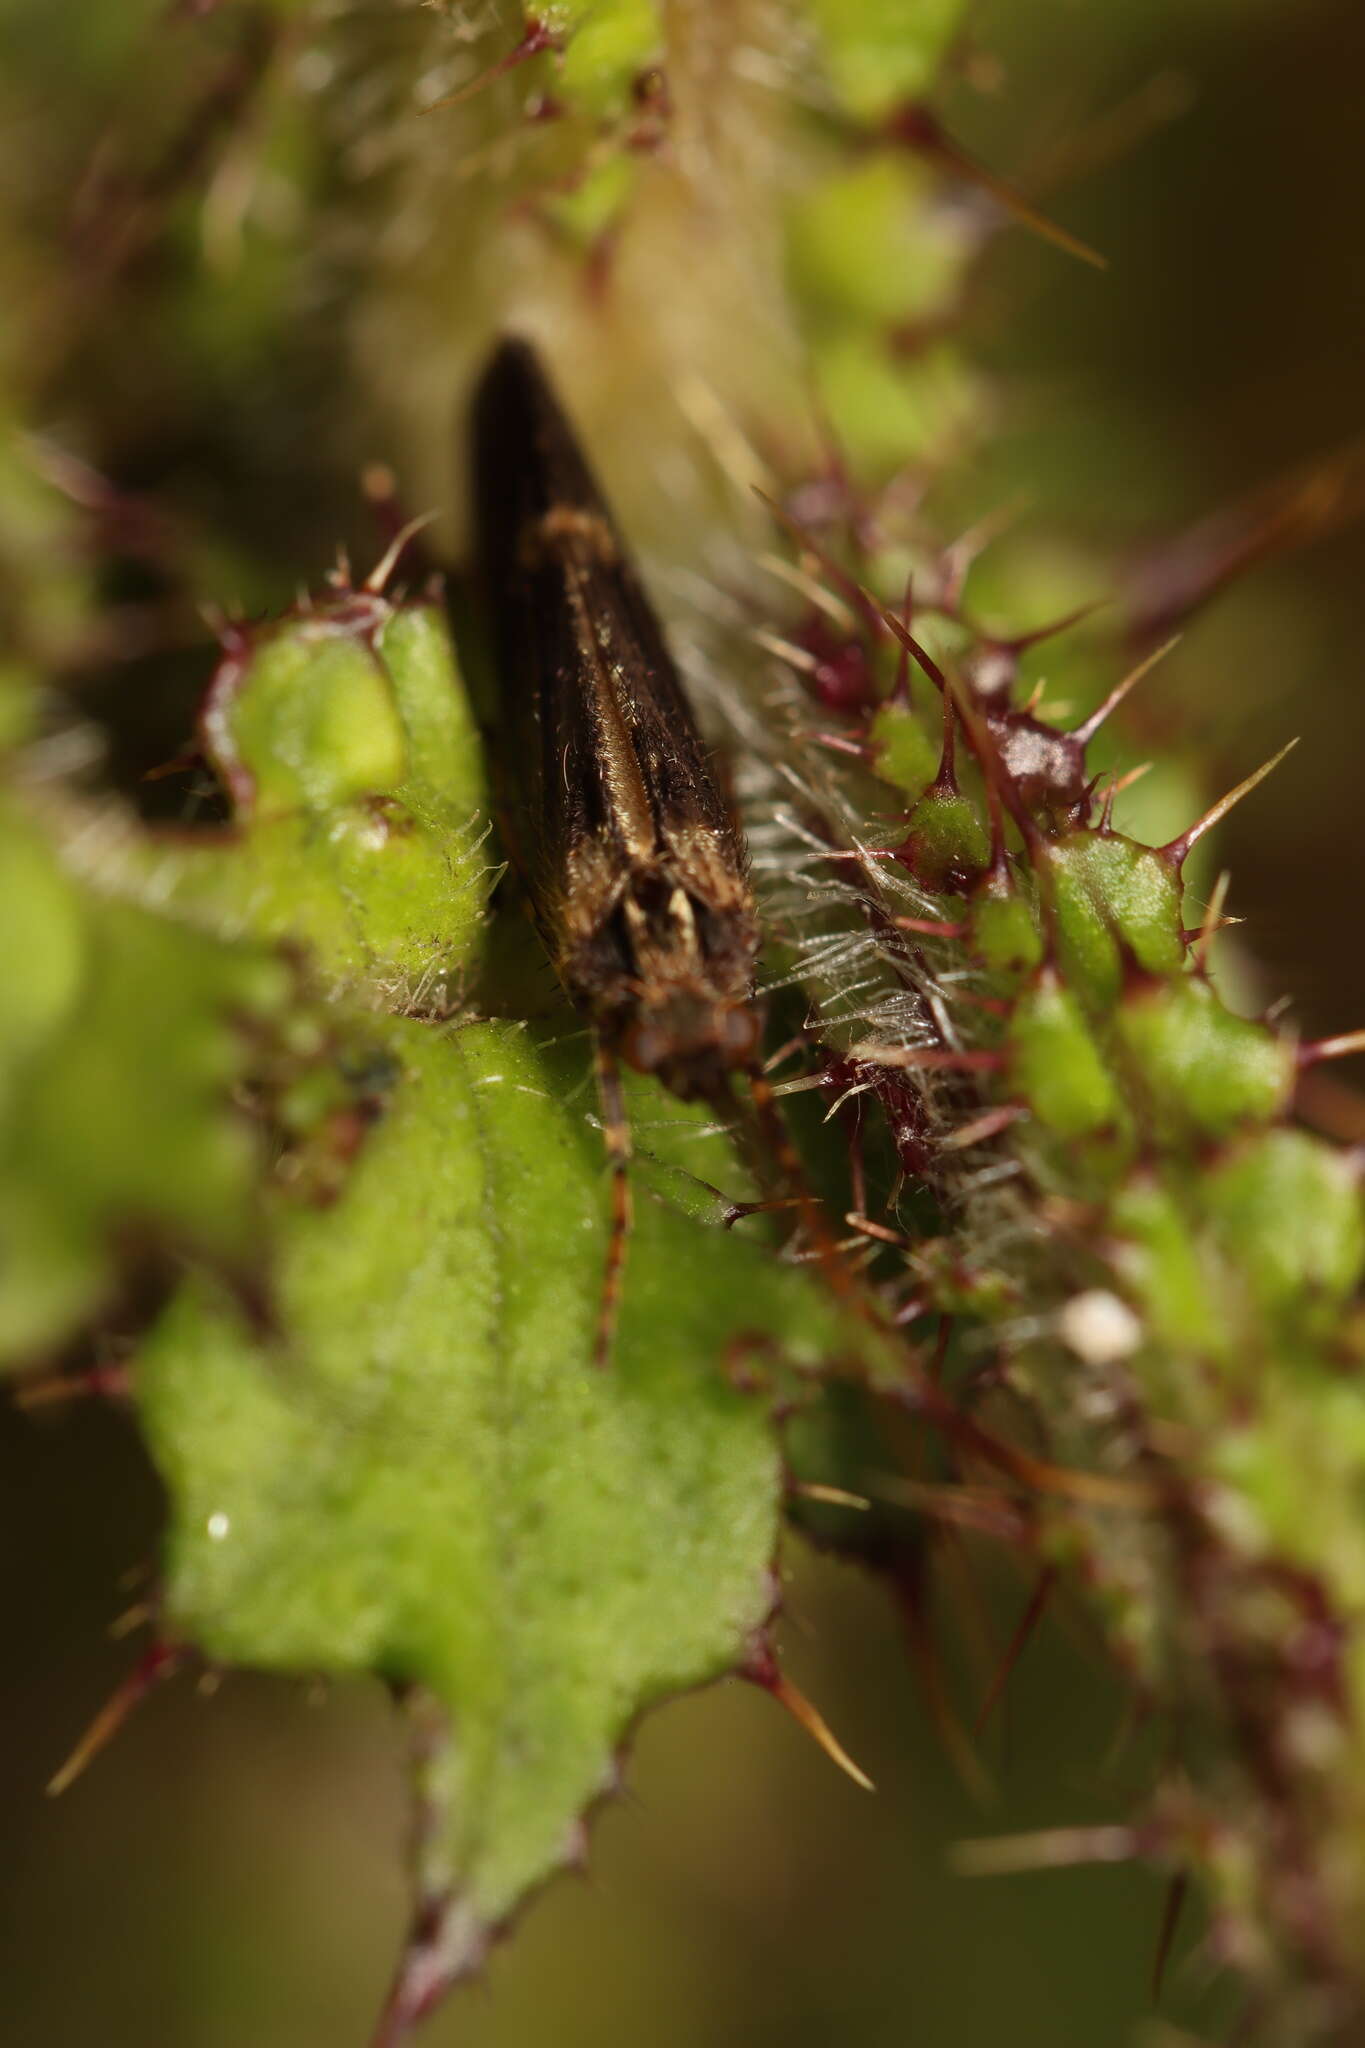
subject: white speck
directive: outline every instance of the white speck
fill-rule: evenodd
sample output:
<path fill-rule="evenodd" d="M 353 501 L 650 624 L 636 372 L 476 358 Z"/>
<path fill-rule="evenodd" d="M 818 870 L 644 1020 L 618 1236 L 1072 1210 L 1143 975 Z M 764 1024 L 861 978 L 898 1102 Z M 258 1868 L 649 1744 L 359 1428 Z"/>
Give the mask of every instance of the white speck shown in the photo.
<path fill-rule="evenodd" d="M 1104 1289 L 1093 1289 L 1075 1296 L 1062 1309 L 1057 1323 L 1063 1340 L 1086 1364 L 1098 1367 L 1115 1363 L 1133 1353 L 1142 1341 L 1143 1329 L 1139 1317 L 1116 1295 Z"/>
<path fill-rule="evenodd" d="M 1259 1557 L 1268 1549 L 1267 1532 L 1254 1504 L 1231 1487 L 1213 1486 L 1205 1490 L 1200 1502 L 1205 1520 L 1228 1547 L 1234 1549 L 1243 1557 Z"/>
<path fill-rule="evenodd" d="M 295 68 L 296 81 L 300 89 L 306 92 L 321 92 L 331 83 L 335 72 L 335 64 L 332 58 L 323 51 L 314 49 L 305 52 L 298 58 Z"/>
<path fill-rule="evenodd" d="M 1345 1745 L 1346 1734 L 1341 1719 L 1320 1702 L 1304 1702 L 1285 1715 L 1281 1738 L 1293 1758 L 1302 1768 L 1324 1771 L 1338 1767 Z"/>
<path fill-rule="evenodd" d="M 229 1515 L 222 1511 L 216 1511 L 207 1518 L 206 1528 L 209 1538 L 216 1542 L 224 1540 L 230 1532 L 231 1524 Z"/>

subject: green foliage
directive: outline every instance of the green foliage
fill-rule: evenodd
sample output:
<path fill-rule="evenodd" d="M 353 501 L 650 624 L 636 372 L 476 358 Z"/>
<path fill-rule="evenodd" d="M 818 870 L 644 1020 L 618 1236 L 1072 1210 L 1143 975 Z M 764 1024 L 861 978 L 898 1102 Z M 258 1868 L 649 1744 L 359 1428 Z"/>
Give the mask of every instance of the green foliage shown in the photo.
<path fill-rule="evenodd" d="M 207 752 L 234 797 L 238 836 L 229 859 L 212 846 L 155 854 L 160 886 L 181 907 L 233 929 L 245 923 L 261 938 L 304 943 L 317 972 L 351 987 L 396 1001 L 401 990 L 433 1007 L 476 963 L 489 878 L 487 805 L 477 737 L 439 609 L 428 604 L 396 608 L 380 596 L 363 592 L 343 596 L 229 649 L 203 718 Z"/>
<path fill-rule="evenodd" d="M 610 0 L 607 5 L 591 4 L 591 0 L 557 0 L 543 18 L 565 40 L 564 57 L 556 72 L 558 87 L 571 102 L 600 117 L 619 114 L 628 107 L 636 80 L 665 54 L 664 30 L 652 0 Z"/>
<path fill-rule="evenodd" d="M 235 832 L 194 846 L 135 836 L 118 850 L 121 884 L 174 908 L 175 920 L 117 901 L 91 913 L 40 839 L 16 837 L 10 861 L 16 944 L 33 963 L 6 1020 L 17 1094 L 8 1122 L 7 1259 L 21 1280 L 5 1334 L 21 1358 L 94 1311 L 113 1268 L 113 1234 L 142 1216 L 204 1252 L 256 1257 L 269 1320 L 248 1312 L 208 1263 L 180 1291 L 138 1353 L 133 1395 L 170 1499 L 163 1625 L 210 1660 L 297 1672 L 374 1673 L 437 1704 L 458 1739 L 425 1744 L 422 1944 L 449 1977 L 469 1966 L 524 1892 L 574 1852 L 580 1816 L 612 1780 L 614 1751 L 636 1714 L 658 1696 L 737 1667 L 770 1610 L 781 1475 L 765 1407 L 730 1384 L 723 1363 L 775 1345 L 809 1371 L 841 1351 L 839 1319 L 810 1277 L 721 1226 L 715 1187 L 750 1191 L 726 1140 L 649 1084 L 631 1093 L 644 1160 L 629 1290 L 612 1368 L 590 1363 L 608 1232 L 601 1141 L 586 1121 L 582 1034 L 538 1044 L 519 1024 L 384 1017 L 469 977 L 483 938 L 482 784 L 475 733 L 440 612 L 342 588 L 316 607 L 255 634 L 233 628 L 208 703 L 205 731 L 238 813 Z M 308 1060 L 271 1073 L 275 1167 L 225 1101 L 228 1085 L 265 1086 L 261 1029 L 290 999 L 294 978 L 261 944 L 280 939 L 337 993 L 289 1027 Z M 233 944 L 182 923 L 187 912 L 237 936 Z"/>
<path fill-rule="evenodd" d="M 1086 1003 L 1100 1012 L 1110 1008 L 1120 993 L 1125 954 L 1150 973 L 1166 977 L 1181 971 L 1184 959 L 1181 926 L 1182 889 L 1179 874 L 1159 853 L 1118 836 L 1085 832 L 1066 836 L 1047 847 L 1047 872 L 1054 894 L 1059 947 L 1066 971 Z"/>
<path fill-rule="evenodd" d="M 1137 1100 L 1143 1105 L 1145 1127 L 1156 1137 L 1174 1145 L 1193 1139 L 1217 1138 L 1275 1117 L 1288 1099 L 1294 1071 L 1293 1047 L 1258 1024 L 1230 1015 L 1207 985 L 1179 981 L 1134 991 L 1118 1016 L 1118 1032 Z"/>
<path fill-rule="evenodd" d="M 125 1274 L 163 1250 L 193 1250 L 228 1271 L 243 1273 L 260 1250 L 253 1195 L 261 1164 L 261 1146 L 229 1097 L 283 1032 L 294 980 L 283 964 L 253 948 L 228 948 L 133 905 L 109 901 L 65 874 L 37 823 L 9 801 L 0 815 L 0 948 L 16 969 L 5 976 L 0 1006 L 0 1358 L 17 1363 L 57 1346 L 114 1303 Z"/>
<path fill-rule="evenodd" d="M 1007 884 L 1002 890 L 991 888 L 989 882 L 973 901 L 971 925 L 972 950 L 988 969 L 1001 976 L 1034 968 L 1042 964 L 1043 942 L 1036 911 Z"/>
<path fill-rule="evenodd" d="M 762 1405 L 735 1392 L 719 1363 L 737 1335 L 780 1339 L 811 1366 L 832 1334 L 829 1315 L 800 1275 L 775 1265 L 761 1246 L 703 1227 L 660 1200 L 644 1200 L 612 1367 L 590 1364 L 606 1228 L 599 1142 L 573 1101 L 584 1077 L 574 1047 L 538 1048 L 519 1026 L 471 1023 L 437 1029 L 397 1019 L 366 1034 L 383 1105 L 337 1200 L 320 1210 L 275 1197 L 276 1337 L 265 1342 L 207 1281 L 184 1291 L 139 1357 L 136 1396 L 149 1443 L 171 1491 L 166 1621 L 214 1660 L 296 1671 L 377 1672 L 394 1684 L 420 1683 L 451 1714 L 457 1740 L 426 1791 L 438 1810 L 423 1836 L 422 1895 L 442 1901 L 470 1951 L 449 1957 L 452 1974 L 467 1963 L 528 1887 L 574 1852 L 576 1820 L 611 1781 L 613 1751 L 637 1712 L 659 1696 L 733 1668 L 770 1610 L 779 1485 L 775 1449 Z M 641 1090 L 636 1113 L 669 1120 L 649 1141 L 696 1173 L 734 1174 L 724 1142 L 698 1138 L 698 1119 Z"/>
<path fill-rule="evenodd" d="M 821 38 L 830 84 L 839 102 L 855 120 L 873 124 L 903 101 L 918 98 L 931 89 L 962 18 L 962 0 L 846 0 L 812 0 L 807 12 Z"/>
<path fill-rule="evenodd" d="M 961 274 L 961 239 L 949 221 L 935 227 L 924 217 L 934 181 L 931 172 L 907 163 L 903 153 L 886 150 L 811 188 L 794 209 L 788 232 L 788 260 L 793 286 L 810 306 L 812 321 L 829 330 L 848 322 L 891 324 L 933 320 L 950 308 Z"/>
<path fill-rule="evenodd" d="M 826 1130 L 810 1139 L 812 1173 L 840 1215 L 866 1199 L 873 1227 L 861 1323 L 765 1238 L 718 1227 L 754 1189 L 728 1144 L 648 1086 L 634 1090 L 639 1222 L 613 1370 L 588 1364 L 608 1214 L 582 1044 L 489 900 L 496 866 L 478 738 L 440 608 L 346 581 L 269 627 L 230 627 L 200 733 L 233 810 L 227 832 L 157 832 L 17 766 L 0 833 L 0 934 L 23 969 L 0 994 L 2 1348 L 18 1364 L 105 1332 L 148 1255 L 189 1273 L 136 1356 L 135 1401 L 170 1496 L 166 1625 L 214 1661 L 381 1676 L 456 1730 L 425 1742 L 419 1931 L 397 1994 L 401 2014 L 470 1964 L 535 1879 L 568 1858 L 631 1718 L 657 1696 L 741 1665 L 769 1614 L 781 1481 L 766 1406 L 727 1377 L 821 1384 L 787 1441 L 805 1476 L 857 1486 L 883 1452 L 857 1372 L 941 1428 L 966 1507 L 1081 1589 L 1118 1655 L 1183 1743 L 1134 1839 L 1204 1882 L 1219 1942 L 1296 2048 L 1365 2013 L 1365 1862 L 1362 1215 L 1356 1162 L 1292 1122 L 1301 1052 L 1275 1022 L 1235 1015 L 1211 975 L 1175 814 L 1158 846 L 1110 829 L 1087 747 L 1026 700 L 1027 626 L 1094 596 L 1070 559 L 995 572 L 932 509 L 982 424 L 981 386 L 947 329 L 993 217 L 921 105 L 958 42 L 958 0 L 815 0 L 795 11 L 564 3 L 478 32 L 434 9 L 278 11 L 247 65 L 219 20 L 177 99 L 163 38 L 147 45 L 156 122 L 127 134 L 104 225 L 132 221 L 126 252 L 90 281 L 57 414 L 81 385 L 144 390 L 154 451 L 291 360 L 288 451 L 247 481 L 248 512 L 156 561 L 178 598 L 219 599 L 294 577 L 249 530 L 308 435 L 290 277 L 300 263 L 347 341 L 325 355 L 348 423 L 399 441 L 422 490 L 446 503 L 450 388 L 501 324 L 543 335 L 673 578 L 687 647 L 734 692 L 762 915 L 793 1000 L 797 1080 L 856 1110 L 857 1180 Z M 0 577 L 10 642 L 3 737 L 18 748 L 51 720 L 19 680 L 78 669 L 104 602 L 72 499 L 24 449 L 0 469 Z M 756 475 L 811 527 L 778 585 L 748 569 L 774 539 L 748 488 Z M 910 693 L 860 584 L 948 671 L 948 705 L 917 675 Z M 1099 702 L 1110 645 L 1087 632 L 1056 656 L 1074 703 Z M 132 58 L 105 23 L 82 55 L 83 95 Z M 158 332 L 174 336 L 164 394 L 138 352 Z M 1164 761 L 1152 811 L 1185 799 L 1188 771 Z M 12 373 L 42 391 L 42 347 Z"/>
<path fill-rule="evenodd" d="M 1124 1119 L 1121 1091 L 1085 1021 L 1080 1004 L 1053 970 L 1045 970 L 1015 1004 L 1010 1022 L 1011 1084 L 1039 1122 L 1058 1137 L 1072 1139 L 1115 1129 Z"/>
<path fill-rule="evenodd" d="M 877 772 L 882 778 L 916 799 L 920 797 L 933 779 L 938 765 L 940 746 L 924 725 L 907 707 L 890 703 L 879 706 L 873 715 L 869 728 L 869 739 L 873 749 L 872 759 Z"/>
<path fill-rule="evenodd" d="M 918 879 L 930 890 L 950 888 L 955 880 L 984 872 L 990 857 L 989 832 L 977 806 L 957 791 L 930 788 L 909 813 L 909 827 L 903 855 Z"/>

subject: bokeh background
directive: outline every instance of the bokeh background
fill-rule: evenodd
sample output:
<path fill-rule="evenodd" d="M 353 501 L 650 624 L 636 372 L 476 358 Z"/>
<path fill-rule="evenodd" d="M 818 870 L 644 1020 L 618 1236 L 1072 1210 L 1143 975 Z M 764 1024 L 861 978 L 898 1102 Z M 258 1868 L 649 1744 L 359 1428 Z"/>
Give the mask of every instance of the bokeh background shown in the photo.
<path fill-rule="evenodd" d="M 734 2044 L 1082 2048 L 1224 2039 L 1238 2004 L 1201 1958 L 1197 1908 L 1183 1916 L 1159 2003 L 1150 1987 L 1165 1894 L 1155 1876 L 1124 1866 L 969 1880 L 949 1874 L 950 1846 L 966 1838 L 1120 1817 L 1143 1782 L 1161 1731 L 1136 1727 L 1079 1614 L 1054 1607 L 978 1745 L 990 1790 L 973 1796 L 954 1774 L 889 1599 L 853 1571 L 793 1548 L 785 1645 L 792 1669 L 879 1784 L 871 1799 L 843 1780 L 761 1694 L 733 1684 L 669 1705 L 640 1730 L 626 1799 L 598 1821 L 587 1880 L 561 1880 L 537 1901 L 482 1983 L 458 1994 L 429 2030 L 432 2048 L 637 2041 L 677 2048 Z M 1120 559 L 1365 434 L 1364 15 L 1356 0 L 985 0 L 975 26 L 987 63 L 950 100 L 954 131 L 993 166 L 1020 172 L 1045 164 L 1110 108 L 1153 112 L 1126 146 L 1048 193 L 1049 208 L 1111 258 L 1100 276 L 1018 233 L 1001 241 L 973 298 L 969 346 L 998 382 L 998 428 L 982 458 L 981 492 L 1024 489 L 1038 531 L 1110 542 Z M 0 2036 L 15 2043 L 190 2048 L 361 2048 L 405 1917 L 403 1790 L 387 1704 L 376 1686 L 330 1692 L 236 1676 L 207 1701 L 180 1683 L 154 1698 L 71 1793 L 50 1803 L 43 1783 L 136 1651 L 107 1633 L 155 1553 L 159 1490 L 128 1426 L 87 1406 L 59 1417 L 0 1413 L 0 1550 L 6 1631 L 0 1745 L 6 1852 L 0 1879 Z M 1266 562 L 1192 623 L 1174 664 L 1151 680 L 1150 718 L 1179 720 L 1222 780 L 1234 781 L 1296 731 L 1301 748 L 1230 824 L 1223 843 L 1265 999 L 1290 991 L 1307 1031 L 1339 1031 L 1365 1020 L 1365 962 L 1358 938 L 1365 855 L 1364 528 L 1346 523 L 1306 550 Z M 233 366 L 227 334 L 220 394 L 190 393 L 157 438 L 136 436 L 136 334 L 86 342 L 73 360 L 131 466 L 123 480 L 190 525 L 266 474 L 261 515 L 281 562 L 318 564 L 357 515 L 348 436 L 298 460 L 299 396 L 324 409 L 338 368 L 306 340 L 297 360 Z M 27 103 L 10 148 L 77 149 L 99 126 L 101 38 L 117 58 L 127 29 L 114 0 L 66 8 L 3 0 L 7 112 Z M 1028 1592 L 1004 1567 L 938 1583 L 939 1612 L 973 1610 L 945 1677 L 967 1719 Z M 138 687 L 148 700 L 143 766 L 191 701 L 206 660 L 192 636 L 171 656 L 81 678 L 88 710 Z M 79 401 L 58 384 L 53 424 Z"/>

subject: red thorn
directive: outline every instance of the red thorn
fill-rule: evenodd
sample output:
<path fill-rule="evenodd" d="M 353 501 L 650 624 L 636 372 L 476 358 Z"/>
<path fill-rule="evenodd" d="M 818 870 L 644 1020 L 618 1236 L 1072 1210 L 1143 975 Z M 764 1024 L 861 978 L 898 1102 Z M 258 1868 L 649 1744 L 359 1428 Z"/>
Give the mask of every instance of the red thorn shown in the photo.
<path fill-rule="evenodd" d="M 862 595 L 866 604 L 876 609 L 879 619 L 892 633 L 901 646 L 916 662 L 945 698 L 951 697 L 951 691 L 944 672 L 900 619 L 893 613 L 876 606 L 874 600 L 864 591 Z"/>
<path fill-rule="evenodd" d="M 943 1664 L 933 1632 L 927 1589 L 927 1552 L 910 1553 L 914 1561 L 894 1574 L 893 1584 L 917 1672 L 921 1693 L 938 1736 L 965 1789 L 980 1804 L 988 1801 L 993 1790 L 988 1774 L 952 1703 L 944 1678 Z"/>
<path fill-rule="evenodd" d="M 132 1671 L 117 1687 L 84 1732 L 65 1761 L 48 1782 L 46 1789 L 48 1796 L 56 1797 L 64 1793 L 115 1736 L 133 1710 L 158 1682 L 173 1675 L 184 1662 L 185 1652 L 179 1647 L 158 1639 L 147 1650 Z"/>
<path fill-rule="evenodd" d="M 523 34 L 515 46 L 465 85 L 454 92 L 418 110 L 425 116 L 465 102 L 504 75 L 547 49 L 561 49 L 563 36 L 538 17 L 528 16 Z"/>
<path fill-rule="evenodd" d="M 794 1195 L 773 1197 L 760 1200 L 728 1202 L 721 1217 L 721 1228 L 730 1229 L 739 1221 L 755 1215 L 776 1213 L 801 1207 L 801 1198 Z"/>
<path fill-rule="evenodd" d="M 1056 1582 L 1056 1566 L 1048 1565 L 1041 1571 L 1029 1600 L 987 1689 L 974 1724 L 974 1732 L 981 1732 L 997 1704 L 1043 1614 Z"/>
<path fill-rule="evenodd" d="M 1094 268 L 1105 271 L 1108 261 L 1090 246 L 1043 215 L 1005 181 L 974 159 L 949 137 L 935 116 L 921 104 L 913 103 L 898 109 L 886 126 L 890 138 L 915 150 L 987 193 L 1011 218 L 1043 239 Z"/>
<path fill-rule="evenodd" d="M 439 517 L 438 511 L 432 510 L 407 521 L 394 536 L 384 554 L 362 584 L 361 590 L 374 596 L 382 595 L 408 545 L 416 536 Z"/>
<path fill-rule="evenodd" d="M 944 796 L 957 795 L 955 731 L 956 727 L 955 708 L 951 692 L 945 689 L 943 696 L 943 737 L 940 763 L 934 782 L 926 794 Z"/>
<path fill-rule="evenodd" d="M 1222 914 L 1231 879 L 1230 870 L 1224 869 L 1219 875 L 1208 900 L 1198 933 L 1192 939 L 1192 972 L 1203 974 L 1207 968 L 1209 950 L 1214 936 L 1225 923 L 1238 923 L 1238 919 L 1225 919 Z"/>
<path fill-rule="evenodd" d="M 131 1390 L 129 1370 L 125 1363 L 95 1363 L 76 1373 L 51 1373 L 20 1381 L 16 1386 L 13 1397 L 16 1407 L 26 1411 L 87 1397 L 123 1401 L 129 1398 Z"/>
<path fill-rule="evenodd" d="M 838 1506 L 860 1511 L 868 1511 L 872 1504 L 868 1498 L 840 1487 L 821 1482 L 803 1481 L 793 1481 L 790 1490 L 793 1496 L 823 1505 Z"/>
<path fill-rule="evenodd" d="M 1179 634 L 1173 636 L 1127 673 L 1101 703 L 1069 736 L 1085 747 L 1112 714 L 1137 685 L 1179 643 Z"/>
<path fill-rule="evenodd" d="M 409 570 L 423 583 L 432 583 L 439 578 L 438 566 L 423 547 L 414 547 L 413 542 L 422 529 L 438 516 L 434 511 L 411 519 L 405 515 L 396 478 L 391 468 L 383 462 L 370 462 L 361 473 L 361 489 L 385 547 L 382 560 L 365 580 L 362 590 L 371 595 L 382 595 L 401 558 L 406 555 Z"/>
<path fill-rule="evenodd" d="M 1182 942 L 1187 949 L 1195 951 L 1196 956 L 1192 963 L 1193 971 L 1202 972 L 1204 964 L 1202 953 L 1208 941 L 1219 932 L 1241 926 L 1247 921 L 1244 917 L 1230 915 L 1193 927 L 1182 928 L 1181 935 Z"/>
<path fill-rule="evenodd" d="M 1135 784 L 1151 771 L 1154 764 L 1151 760 L 1138 764 L 1112 781 L 1105 795 L 1100 823 L 1097 829 L 1103 835 L 1111 832 L 1113 807 L 1119 795 Z M 1089 796 L 1093 800 L 1093 784 Z"/>
<path fill-rule="evenodd" d="M 993 1466 L 1026 1490 L 1130 1512 L 1149 1513 L 1160 1499 L 1154 1488 L 1144 1482 L 1084 1469 L 1061 1466 L 993 1435 L 970 1414 L 952 1405 L 934 1376 L 905 1389 L 898 1397 L 906 1408 L 941 1428 L 948 1438 Z M 951 1322 L 945 1317 L 944 1336 Z"/>
<path fill-rule="evenodd" d="M 1195 845 L 1241 801 L 1265 780 L 1299 742 L 1296 738 L 1291 740 L 1257 770 L 1217 801 L 1187 831 L 1156 851 L 1178 871 Z"/>
<path fill-rule="evenodd" d="M 139 779 L 145 783 L 157 782 L 173 775 L 185 773 L 200 766 L 202 761 L 202 756 L 198 749 L 191 747 L 150 768 L 143 770 Z"/>
<path fill-rule="evenodd" d="M 844 1215 L 845 1225 L 873 1241 L 887 1244 L 908 1253 L 914 1249 L 915 1242 L 903 1232 L 881 1223 L 857 1210 L 851 1210 Z"/>
<path fill-rule="evenodd" d="M 765 1635 L 760 1635 L 751 1646 L 749 1657 L 741 1668 L 741 1675 L 771 1694 L 835 1764 L 861 1788 L 870 1792 L 875 1790 L 873 1783 L 842 1746 L 818 1710 L 780 1669 L 771 1644 Z"/>
<path fill-rule="evenodd" d="M 1357 439 L 1325 458 L 1253 491 L 1250 495 L 1206 517 L 1140 559 L 1129 578 L 1131 635 L 1144 643 L 1196 611 L 1247 569 L 1270 557 L 1281 555 L 1337 530 L 1358 516 L 1365 505 L 1365 439 Z"/>
<path fill-rule="evenodd" d="M 1006 772 L 998 751 L 967 693 L 951 684 L 948 677 L 893 614 L 883 611 L 882 618 L 897 640 L 909 651 L 944 696 L 945 707 L 951 704 L 964 729 L 985 781 L 991 825 L 992 852 L 987 877 L 1005 875 L 1006 867 L 1001 799 L 1006 801 L 1027 848 L 1036 847 L 1038 834 L 1011 776 Z M 1050 910 L 1045 904 L 1045 915 L 1051 916 Z"/>
<path fill-rule="evenodd" d="M 490 1945 L 488 1931 L 469 1908 L 450 1894 L 423 1902 L 415 1919 L 405 1951 L 372 2038 L 371 2048 L 401 2048 L 416 2026 L 434 2010 L 457 1981 L 482 1967 Z"/>
<path fill-rule="evenodd" d="M 1007 640 L 991 640 L 991 646 L 1001 651 L 1017 655 L 1028 651 L 1052 638 L 1062 634 L 1114 601 L 1111 597 L 1102 597 L 1085 602 L 1053 621 Z"/>
<path fill-rule="evenodd" d="M 898 652 L 897 667 L 892 697 L 907 704 L 911 703 L 911 694 L 909 686 L 909 648 L 902 642 Z M 903 594 L 901 610 L 901 620 L 908 634 L 913 616 L 913 572 L 908 570 Z"/>
<path fill-rule="evenodd" d="M 761 488 L 754 485 L 755 493 L 799 547 L 813 556 L 863 620 L 873 640 L 878 641 L 885 637 L 881 610 L 860 583 L 814 538 L 812 534 L 777 501 Z"/>
<path fill-rule="evenodd" d="M 1365 1028 L 1315 1041 L 1307 1041 L 1298 1046 L 1296 1055 L 1298 1065 L 1302 1070 L 1329 1060 L 1365 1053 Z"/>
<path fill-rule="evenodd" d="M 1151 1982 L 1151 1992 L 1154 2002 L 1160 1998 L 1168 1961 L 1189 1887 L 1189 1871 L 1183 1869 L 1173 1874 L 1166 1892 L 1154 1958 Z"/>
<path fill-rule="evenodd" d="M 971 1531 L 1014 1548 L 1028 1540 L 1029 1526 L 1023 1514 L 1005 1495 L 980 1486 L 956 1481 L 951 1484 L 902 1479 L 889 1479 L 879 1482 L 878 1497 L 917 1513 L 946 1529 Z"/>
<path fill-rule="evenodd" d="M 987 514 L 962 533 L 942 551 L 943 579 L 942 602 L 951 609 L 960 599 L 968 572 L 979 556 L 1017 520 L 1023 508 L 1023 501 L 1015 499 Z"/>

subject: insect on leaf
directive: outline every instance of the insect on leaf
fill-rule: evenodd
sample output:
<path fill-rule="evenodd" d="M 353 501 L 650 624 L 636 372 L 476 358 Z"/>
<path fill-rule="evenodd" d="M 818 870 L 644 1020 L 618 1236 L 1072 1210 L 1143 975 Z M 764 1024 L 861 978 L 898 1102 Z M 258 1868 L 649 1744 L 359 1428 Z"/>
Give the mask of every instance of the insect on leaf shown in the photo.
<path fill-rule="evenodd" d="M 439 1022 L 377 1011 L 397 964 L 417 971 L 466 904 L 438 859 L 439 831 L 422 819 L 344 849 L 381 774 L 412 813 L 413 724 L 387 715 L 412 701 L 411 676 L 315 628 L 298 639 L 266 636 L 264 658 L 233 677 L 225 714 L 252 779 L 238 778 L 243 834 L 203 854 L 194 887 L 207 897 L 208 862 L 247 864 L 261 929 L 295 939 L 323 967 L 380 963 L 328 1006 L 340 1072 L 363 1076 L 364 1126 L 340 1174 L 314 1171 L 313 1153 L 335 1150 L 335 1117 L 297 1130 L 287 1174 L 266 1190 L 273 1325 L 253 1325 L 208 1271 L 189 1281 L 138 1353 L 134 1397 L 170 1499 L 164 1599 L 165 1630 L 216 1661 L 290 1672 L 374 1673 L 440 1704 L 450 1742 L 424 1796 L 437 1808 L 418 1881 L 426 1908 L 437 1901 L 442 1983 L 469 1966 L 527 1889 L 566 1858 L 632 1719 L 654 1699 L 735 1668 L 770 1608 L 781 1480 L 768 1412 L 726 1377 L 726 1348 L 779 1345 L 794 1365 L 816 1365 L 844 1342 L 836 1312 L 809 1271 L 776 1260 L 771 1246 L 718 1227 L 717 1187 L 742 1199 L 752 1193 L 726 1139 L 650 1079 L 631 1088 L 641 1176 L 639 1233 L 612 1372 L 591 1364 L 609 1209 L 585 1038 L 558 1008 L 538 1031 L 498 1021 Z M 452 687 L 443 631 L 428 612 L 418 639 L 427 677 Z M 359 762 L 354 724 L 331 717 L 333 691 L 379 736 Z"/>

